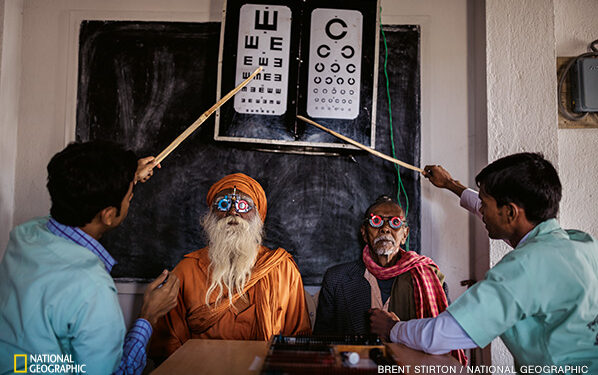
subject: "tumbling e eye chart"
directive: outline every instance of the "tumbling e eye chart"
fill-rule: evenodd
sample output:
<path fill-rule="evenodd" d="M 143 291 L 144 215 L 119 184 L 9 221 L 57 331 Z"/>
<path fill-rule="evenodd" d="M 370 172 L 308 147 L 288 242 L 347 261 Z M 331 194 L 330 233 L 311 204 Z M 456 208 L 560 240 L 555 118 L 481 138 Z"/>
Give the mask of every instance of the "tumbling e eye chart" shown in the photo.
<path fill-rule="evenodd" d="M 236 81 L 240 82 L 248 77 L 257 66 L 264 66 L 264 72 L 258 75 L 249 85 L 245 87 L 235 96 L 234 105 L 235 111 L 241 113 L 252 113 L 264 115 L 281 115 L 285 113 L 287 108 L 287 96 L 291 26 L 291 9 L 285 6 L 269 6 L 250 4 L 245 4 L 240 8 L 239 35 L 237 46 L 237 62 Z"/>
<path fill-rule="evenodd" d="M 307 98 L 307 112 L 310 117 L 318 118 L 355 119 L 359 113 L 362 25 L 363 18 L 360 12 L 352 10 L 328 9 L 316 9 L 312 12 L 311 21 L 308 83 Z"/>

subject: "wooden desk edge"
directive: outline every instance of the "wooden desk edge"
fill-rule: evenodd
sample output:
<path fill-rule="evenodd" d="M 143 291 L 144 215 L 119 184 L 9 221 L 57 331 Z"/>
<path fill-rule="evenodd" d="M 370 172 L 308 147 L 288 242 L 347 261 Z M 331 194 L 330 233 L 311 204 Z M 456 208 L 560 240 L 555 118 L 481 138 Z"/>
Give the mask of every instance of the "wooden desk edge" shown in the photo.
<path fill-rule="evenodd" d="M 152 372 L 152 375 L 171 374 L 190 374 L 199 372 L 198 364 L 204 374 L 217 374 L 227 371 L 234 373 L 258 374 L 262 369 L 249 370 L 250 366 L 256 357 L 261 357 L 262 363 L 268 353 L 269 341 L 221 340 L 207 340 L 193 339 L 188 341 Z M 464 368 L 457 359 L 448 354 L 442 355 L 432 355 L 421 352 L 396 343 L 385 343 L 388 352 L 398 366 L 411 366 L 412 370 L 416 366 L 428 366 L 432 367 L 443 366 L 449 366 L 455 369 L 456 373 L 465 373 Z M 230 363 L 227 359 L 227 352 L 235 352 L 236 363 Z M 417 373 L 424 374 L 428 372 L 421 371 Z"/>

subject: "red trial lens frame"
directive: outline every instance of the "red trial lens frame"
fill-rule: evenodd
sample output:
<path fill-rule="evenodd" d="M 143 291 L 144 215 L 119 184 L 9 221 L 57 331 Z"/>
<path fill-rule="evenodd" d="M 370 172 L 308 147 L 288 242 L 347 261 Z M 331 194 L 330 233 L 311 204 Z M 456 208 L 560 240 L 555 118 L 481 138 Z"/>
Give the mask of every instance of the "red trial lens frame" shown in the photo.
<path fill-rule="evenodd" d="M 401 217 L 396 216 L 392 217 L 383 217 L 378 215 L 370 214 L 369 225 L 374 228 L 379 228 L 383 226 L 384 222 L 388 222 L 389 226 L 394 229 L 399 229 L 403 225 L 403 221 Z"/>

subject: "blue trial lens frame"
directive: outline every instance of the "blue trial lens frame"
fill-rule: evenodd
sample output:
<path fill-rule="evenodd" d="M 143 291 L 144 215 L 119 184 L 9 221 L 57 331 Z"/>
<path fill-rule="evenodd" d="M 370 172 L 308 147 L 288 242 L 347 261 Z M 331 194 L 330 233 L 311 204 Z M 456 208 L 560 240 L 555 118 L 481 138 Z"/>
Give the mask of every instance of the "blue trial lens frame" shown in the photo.
<path fill-rule="evenodd" d="M 235 207 L 236 212 L 241 213 L 245 213 L 249 212 L 252 208 L 251 204 L 247 200 L 243 199 L 235 194 L 231 196 L 227 195 L 220 199 L 215 203 L 216 208 L 221 212 L 225 212 L 229 211 L 234 201 Z"/>
<path fill-rule="evenodd" d="M 403 223 L 402 218 L 397 216 L 393 217 L 384 217 L 372 214 L 371 213 L 368 221 L 370 226 L 374 228 L 379 228 L 383 226 L 384 222 L 388 222 L 389 226 L 394 229 L 398 229 L 402 227 Z"/>

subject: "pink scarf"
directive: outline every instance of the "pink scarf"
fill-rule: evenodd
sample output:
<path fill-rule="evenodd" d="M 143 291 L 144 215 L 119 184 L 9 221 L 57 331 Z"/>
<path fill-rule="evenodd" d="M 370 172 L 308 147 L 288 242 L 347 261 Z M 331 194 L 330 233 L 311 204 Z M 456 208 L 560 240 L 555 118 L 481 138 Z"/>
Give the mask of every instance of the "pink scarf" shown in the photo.
<path fill-rule="evenodd" d="M 368 271 L 378 279 L 387 280 L 410 271 L 413 282 L 414 296 L 417 319 L 434 317 L 447 308 L 448 304 L 447 299 L 439 279 L 433 269 L 439 267 L 429 258 L 411 251 L 399 250 L 400 257 L 395 265 L 388 267 L 383 267 L 377 264 L 372 258 L 369 246 L 367 244 L 363 250 L 362 258 Z M 467 365 L 467 358 L 462 350 L 458 350 L 451 353 L 465 366 Z"/>

